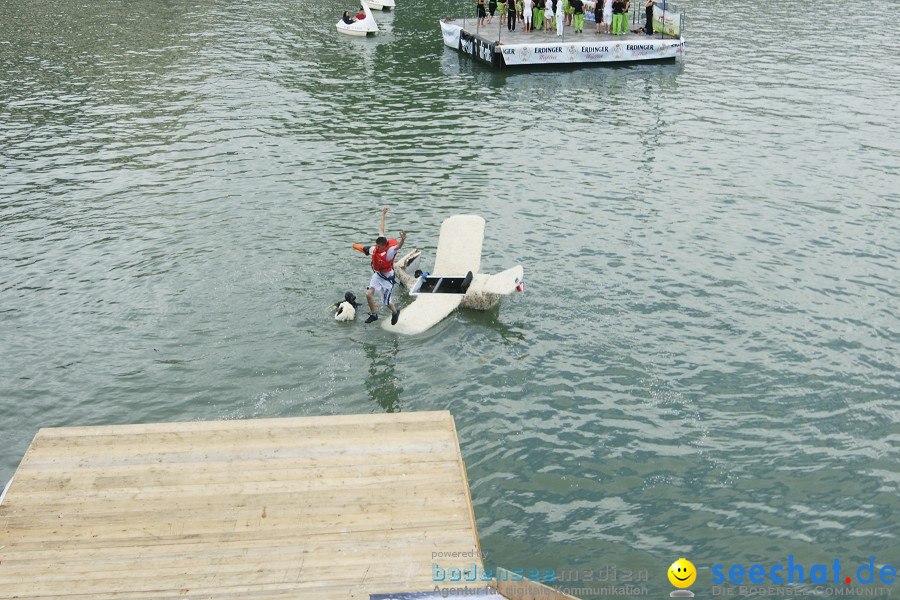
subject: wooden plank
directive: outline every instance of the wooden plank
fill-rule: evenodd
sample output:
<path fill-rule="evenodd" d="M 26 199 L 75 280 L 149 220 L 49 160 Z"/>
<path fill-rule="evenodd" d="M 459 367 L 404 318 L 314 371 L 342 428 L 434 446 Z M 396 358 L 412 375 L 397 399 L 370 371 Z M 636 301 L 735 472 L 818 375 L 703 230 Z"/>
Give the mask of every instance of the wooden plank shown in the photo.
<path fill-rule="evenodd" d="M 337 429 L 332 436 L 307 436 L 295 435 L 228 438 L 220 436 L 199 436 L 167 434 L 163 436 L 143 436 L 132 439 L 125 436 L 83 438 L 79 441 L 92 443 L 72 444 L 73 438 L 63 438 L 66 444 L 37 443 L 24 459 L 29 462 L 45 457 L 49 458 L 100 457 L 121 455 L 123 446 L 127 447 L 129 455 L 158 457 L 194 452 L 202 452 L 213 456 L 221 452 L 240 450 L 250 453 L 268 451 L 276 456 L 287 451 L 308 451 L 319 450 L 325 454 L 337 454 L 351 452 L 365 454 L 377 454 L 384 450 L 395 446 L 399 438 L 406 445 L 414 445 L 429 441 L 452 444 L 452 439 L 448 431 L 426 430 L 405 433 L 399 430 L 360 432 L 342 439 L 346 435 Z"/>
<path fill-rule="evenodd" d="M 152 487 L 184 484 L 186 469 L 190 474 L 190 481 L 197 485 L 228 483 L 235 481 L 234 473 L 223 468 L 221 464 L 204 462 L 148 465 L 127 465 L 108 467 L 95 467 L 87 466 L 80 468 L 75 476 L 62 478 L 58 471 L 32 470 L 23 474 L 22 479 L 16 483 L 18 494 L 60 489 L 62 484 L 67 493 L 90 492 L 103 488 Z M 285 464 L 279 468 L 267 468 L 271 461 L 258 461 L 241 469 L 241 481 L 245 483 L 311 480 L 326 485 L 331 482 L 353 478 L 365 479 L 427 472 L 449 476 L 458 474 L 457 462 L 454 456 L 452 460 L 437 460 L 429 462 L 372 464 L 357 464 L 338 470 L 333 466 L 310 466 Z"/>
<path fill-rule="evenodd" d="M 449 411 L 423 411 L 421 412 L 387 413 L 299 417 L 264 419 L 229 420 L 156 423 L 50 428 L 41 428 L 37 435 L 51 437 L 73 437 L 115 435 L 134 435 L 144 433 L 175 431 L 179 432 L 187 430 L 199 432 L 222 431 L 296 429 L 359 424 L 368 424 L 429 423 L 450 421 Z"/>
<path fill-rule="evenodd" d="M 264 450 L 227 449 L 214 453 L 197 450 L 191 451 L 163 453 L 148 453 L 123 456 L 112 455 L 88 457 L 57 455 L 28 460 L 25 464 L 29 469 L 59 470 L 72 472 L 85 466 L 101 467 L 160 463 L 166 461 L 173 463 L 191 462 L 196 463 L 220 462 L 225 463 L 240 463 L 247 460 L 274 461 L 296 459 L 303 459 L 309 464 L 344 466 L 344 465 L 369 464 L 373 461 L 382 462 L 413 462 L 438 460 L 452 450 L 452 443 L 431 440 L 412 443 L 397 442 L 386 447 L 383 454 L 372 453 L 363 447 L 349 446 L 345 448 L 288 448 L 277 453 Z M 10 493 L 16 487 L 15 478 Z"/>
<path fill-rule="evenodd" d="M 64 584 L 69 588 L 82 585 L 102 590 L 106 580 L 114 579 L 147 580 L 177 578 L 180 585 L 213 576 L 221 578 L 259 571 L 263 562 L 270 581 L 283 580 L 288 572 L 295 581 L 313 582 L 327 580 L 343 573 L 356 575 L 347 579 L 359 581 L 381 574 L 387 575 L 397 567 L 383 565 L 381 555 L 373 554 L 335 563 L 333 556 L 317 556 L 307 553 L 252 555 L 224 560 L 211 557 L 193 557 L 187 561 L 147 563 L 137 558 L 131 563 L 87 565 L 74 566 L 66 564 L 59 565 L 52 571 L 33 569 L 11 569 L 0 576 L 0 584 L 3 590 L 20 589 L 27 591 L 28 582 L 40 580 L 44 584 Z M 413 579 L 420 582 L 432 580 L 432 563 L 428 551 L 417 554 L 398 555 L 395 560 L 402 561 L 403 567 Z M 469 570 L 473 564 L 472 560 L 455 560 L 441 562 L 443 568 Z"/>
<path fill-rule="evenodd" d="M 3 562 L 28 559 L 46 561 L 54 554 L 63 560 L 71 556 L 94 556 L 101 558 L 119 555 L 126 556 L 136 553 L 151 555 L 155 552 L 189 552 L 192 547 L 199 553 L 208 551 L 212 548 L 234 545 L 249 549 L 281 545 L 293 545 L 304 548 L 325 548 L 338 553 L 343 552 L 345 547 L 354 543 L 382 544 L 387 549 L 396 544 L 401 547 L 420 541 L 425 545 L 439 546 L 443 544 L 452 549 L 459 548 L 460 535 L 465 537 L 467 529 L 457 523 L 438 530 L 425 530 L 413 528 L 382 530 L 366 530 L 351 532 L 336 532 L 332 530 L 315 533 L 299 539 L 294 532 L 277 531 L 273 532 L 255 530 L 228 532 L 217 532 L 202 536 L 181 536 L 163 540 L 154 540 L 153 545 L 140 540 L 125 539 L 119 540 L 94 538 L 84 541 L 60 537 L 52 539 L 28 542 L 19 540 L 0 548 L 0 558 Z"/>
<path fill-rule="evenodd" d="M 17 490 L 17 495 L 4 504 L 4 510 L 0 515 L 8 515 L 17 510 L 27 510 L 42 506 L 52 510 L 75 506 L 84 502 L 119 500 L 150 500 L 168 505 L 172 496 L 177 495 L 182 502 L 199 497 L 210 503 L 221 502 L 232 502 L 234 497 L 276 496 L 280 494 L 323 494 L 355 491 L 367 491 L 373 494 L 423 488 L 428 486 L 458 488 L 462 485 L 458 466 L 454 464 L 454 471 L 439 470 L 431 471 L 413 471 L 388 475 L 351 478 L 321 478 L 280 481 L 233 481 L 229 483 L 194 483 L 177 485 L 175 481 L 142 487 L 130 481 L 128 486 L 112 486 L 74 488 L 67 484 L 58 486 L 50 484 L 39 488 L 31 487 L 25 497 L 25 487 Z M 110 508 L 97 508 L 103 513 Z"/>
<path fill-rule="evenodd" d="M 134 448 L 145 446 L 164 452 L 173 447 L 184 446 L 189 440 L 192 445 L 207 447 L 227 445 L 242 445 L 248 443 L 268 445 L 323 443 L 331 444 L 339 436 L 345 436 L 344 442 L 359 442 L 361 438 L 371 441 L 390 441 L 390 436 L 400 434 L 412 436 L 441 435 L 445 436 L 449 433 L 445 422 L 432 422 L 418 423 L 360 423 L 345 425 L 285 428 L 196 431 L 189 429 L 174 431 L 131 433 L 108 433 L 94 432 L 90 435 L 78 436 L 67 436 L 39 435 L 33 448 L 33 452 L 64 448 L 72 449 L 85 448 L 94 451 L 112 451 L 117 444 L 125 443 Z"/>
<path fill-rule="evenodd" d="M 114 590 L 121 592 L 144 592 L 155 598 L 161 591 L 176 589 L 189 591 L 191 595 L 217 597 L 218 590 L 225 588 L 244 591 L 251 595 L 258 590 L 294 590 L 299 598 L 311 597 L 306 593 L 317 588 L 334 586 L 345 589 L 364 586 L 367 590 L 376 590 L 417 589 L 433 589 L 431 562 L 408 564 L 400 575 L 404 581 L 398 581 L 398 573 L 378 562 L 369 565 L 345 568 L 336 565 L 318 573 L 307 573 L 302 566 L 289 570 L 254 568 L 232 573 L 197 572 L 189 565 L 184 565 L 180 571 L 165 571 L 147 576 L 127 576 L 117 575 L 87 579 L 56 580 L 45 578 L 22 581 L 4 587 L 2 593 L 8 597 L 39 596 L 97 593 Z M 487 586 L 474 582 L 468 587 Z M 59 593 L 62 586 L 65 593 Z"/>
<path fill-rule="evenodd" d="M 313 508 L 297 505 L 297 514 L 287 517 L 262 517 L 262 511 L 254 511 L 254 518 L 240 519 L 232 517 L 230 511 L 218 513 L 215 519 L 206 518 L 150 520 L 111 515 L 105 521 L 101 515 L 79 519 L 63 516 L 55 522 L 49 518 L 34 523 L 29 517 L 8 517 L 2 521 L 2 535 L 11 539 L 25 540 L 43 536 L 91 537 L 102 535 L 107 538 L 133 537 L 147 540 L 169 536 L 191 535 L 217 531 L 232 531 L 252 529 L 269 530 L 281 528 L 294 531 L 299 535 L 315 531 L 327 531 L 330 527 L 344 531 L 415 526 L 419 524 L 448 524 L 468 517 L 465 502 L 457 499 L 437 499 L 433 502 L 444 502 L 426 510 L 424 498 L 419 498 L 409 502 L 397 502 L 397 509 L 377 510 L 357 513 L 318 504 Z"/>
<path fill-rule="evenodd" d="M 70 530 L 90 529 L 100 532 L 110 529 L 118 530 L 125 525 L 141 531 L 154 531 L 162 523 L 169 530 L 176 529 L 182 533 L 203 531 L 215 526 L 229 530 L 246 523 L 257 523 L 261 530 L 279 526 L 290 527 L 311 517 L 336 523 L 348 523 L 353 517 L 379 518 L 383 515 L 397 515 L 393 521 L 397 526 L 406 523 L 399 517 L 407 510 L 423 513 L 443 510 L 455 516 L 458 511 L 468 519 L 468 504 L 453 493 L 429 497 L 413 496 L 396 497 L 390 505 L 373 505 L 365 503 L 365 496 L 358 496 L 350 501 L 340 499 L 333 503 L 307 503 L 277 506 L 271 503 L 221 508 L 214 505 L 191 508 L 174 507 L 169 511 L 142 512 L 136 507 L 131 510 L 105 514 L 96 512 L 83 514 L 64 513 L 20 514 L 2 520 L 2 526 L 8 535 L 25 536 L 36 530 L 44 529 L 59 532 Z M 416 515 L 408 515 L 409 519 L 414 519 Z"/>
<path fill-rule="evenodd" d="M 132 469 L 138 472 L 142 469 L 159 468 L 178 468 L 182 465 L 192 468 L 201 468 L 212 465 L 217 469 L 229 469 L 232 473 L 248 469 L 257 470 L 262 469 L 273 470 L 299 468 L 348 468 L 372 464 L 414 464 L 447 460 L 446 451 L 442 448 L 438 452 L 434 447 L 423 451 L 398 451 L 393 448 L 388 452 L 377 455 L 360 455 L 356 454 L 332 455 L 261 456 L 242 456 L 238 455 L 221 457 L 217 460 L 205 459 L 201 457 L 193 460 L 181 457 L 177 461 L 159 462 L 150 465 L 145 461 L 96 461 L 92 463 L 84 461 L 75 466 L 79 469 L 75 472 L 71 465 L 57 465 L 50 461 L 39 462 L 31 460 L 22 474 L 23 479 L 33 474 L 37 477 L 43 470 L 49 476 L 56 476 L 74 478 L 84 470 L 87 474 L 94 470 L 114 472 L 118 469 Z M 17 485 L 22 464 L 13 483 Z"/>
<path fill-rule="evenodd" d="M 29 552 L 19 551 L 5 553 L 13 559 L 4 558 L 0 577 L 9 577 L 11 573 L 40 573 L 46 571 L 46 565 L 41 562 L 52 558 L 57 560 L 55 566 L 68 572 L 94 571 L 101 564 L 105 570 L 130 570 L 137 562 L 140 568 L 161 565 L 184 564 L 185 560 L 195 564 L 205 557 L 215 560 L 215 564 L 226 564 L 254 559 L 269 561 L 285 556 L 313 557 L 307 562 L 314 564 L 317 560 L 333 562 L 333 557 L 339 553 L 349 563 L 372 560 L 373 555 L 380 558 L 385 550 L 390 550 L 398 558 L 411 557 L 416 560 L 429 559 L 433 552 L 459 551 L 464 553 L 472 549 L 467 546 L 471 541 L 462 529 L 455 530 L 448 528 L 446 536 L 438 539 L 423 539 L 412 530 L 398 530 L 396 535 L 377 538 L 351 538 L 346 535 L 331 541 L 320 541 L 321 536 L 314 536 L 301 540 L 292 538 L 248 540 L 225 539 L 219 542 L 189 542 L 184 544 L 120 547 L 73 547 L 66 553 L 59 552 L 59 548 L 43 548 Z"/>

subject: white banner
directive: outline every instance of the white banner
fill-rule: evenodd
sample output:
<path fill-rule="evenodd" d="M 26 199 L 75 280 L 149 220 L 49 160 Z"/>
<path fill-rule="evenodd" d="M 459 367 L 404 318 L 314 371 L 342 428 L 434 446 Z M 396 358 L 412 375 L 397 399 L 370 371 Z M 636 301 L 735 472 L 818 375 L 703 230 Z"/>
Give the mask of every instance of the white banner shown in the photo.
<path fill-rule="evenodd" d="M 441 21 L 440 25 L 441 25 L 443 40 L 445 45 L 456 50 L 459 50 L 459 44 L 461 29 L 462 28 L 457 25 Z"/>
<path fill-rule="evenodd" d="M 632 41 L 598 42 L 569 42 L 554 44 L 523 44 L 501 45 L 505 65 L 528 65 L 631 61 L 656 60 L 684 56 L 685 44 L 682 40 L 672 39 L 643 39 Z"/>
<path fill-rule="evenodd" d="M 663 12 L 663 3 L 655 1 L 653 13 L 653 31 L 659 33 L 663 32 L 667 35 L 673 37 L 680 37 L 681 14 L 675 11 L 673 5 L 666 3 L 666 10 Z"/>

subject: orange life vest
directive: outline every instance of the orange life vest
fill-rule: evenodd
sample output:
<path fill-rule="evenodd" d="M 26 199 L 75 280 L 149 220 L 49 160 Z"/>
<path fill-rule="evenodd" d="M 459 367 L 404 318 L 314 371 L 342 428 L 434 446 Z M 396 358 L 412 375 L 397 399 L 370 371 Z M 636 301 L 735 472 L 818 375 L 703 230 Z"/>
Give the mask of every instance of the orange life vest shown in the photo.
<path fill-rule="evenodd" d="M 372 269 L 376 272 L 386 275 L 393 270 L 394 257 L 389 260 L 387 258 L 387 254 L 390 248 L 400 245 L 397 239 L 389 239 L 384 249 L 379 251 L 374 245 L 371 249 L 372 261 Z"/>

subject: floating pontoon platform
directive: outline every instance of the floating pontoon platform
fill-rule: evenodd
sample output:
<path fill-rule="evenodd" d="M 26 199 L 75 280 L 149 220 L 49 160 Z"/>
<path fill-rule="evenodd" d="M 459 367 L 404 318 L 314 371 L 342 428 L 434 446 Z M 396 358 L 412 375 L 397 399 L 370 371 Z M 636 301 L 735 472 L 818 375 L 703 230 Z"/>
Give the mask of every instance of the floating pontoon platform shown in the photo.
<path fill-rule="evenodd" d="M 444 44 L 460 53 L 497 68 L 514 67 L 533 67 L 569 65 L 603 65 L 673 61 L 685 55 L 685 41 L 682 35 L 684 18 L 675 6 L 665 0 L 657 0 L 654 5 L 653 35 L 630 32 L 620 36 L 594 32 L 593 2 L 586 2 L 585 30 L 577 34 L 572 26 L 565 26 L 561 36 L 557 36 L 556 30 L 524 32 L 524 22 L 518 22 L 516 31 L 508 31 L 505 23 L 498 12 L 491 24 L 480 25 L 477 19 L 447 17 L 440 22 Z M 641 24 L 636 11 L 629 17 L 628 27 L 635 28 Z"/>

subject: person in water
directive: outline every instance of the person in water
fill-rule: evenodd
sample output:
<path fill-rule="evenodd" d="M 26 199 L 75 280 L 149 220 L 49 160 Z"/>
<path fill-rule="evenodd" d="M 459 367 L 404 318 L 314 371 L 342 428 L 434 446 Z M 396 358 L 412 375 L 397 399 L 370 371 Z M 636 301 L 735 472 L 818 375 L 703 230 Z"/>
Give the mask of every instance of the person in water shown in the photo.
<path fill-rule="evenodd" d="M 344 11 L 342 18 L 342 21 L 346 24 L 351 24 L 355 22 L 355 19 L 353 18 L 349 15 L 349 11 Z"/>
<path fill-rule="evenodd" d="M 406 238 L 406 231 L 401 231 L 399 240 L 386 238 L 384 233 L 385 229 L 385 221 L 388 208 L 384 207 L 382 213 L 379 234 L 374 246 L 367 246 L 362 249 L 366 255 L 371 255 L 373 274 L 366 292 L 366 298 L 370 311 L 365 323 L 370 323 L 378 319 L 374 297 L 376 291 L 380 292 L 383 305 L 388 306 L 392 313 L 391 324 L 396 325 L 400 312 L 392 302 L 391 295 L 395 283 L 394 268 L 394 261 L 398 252 L 402 247 Z"/>

